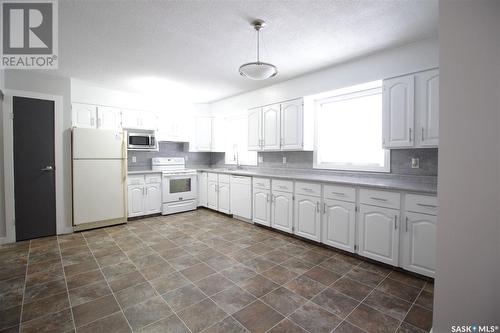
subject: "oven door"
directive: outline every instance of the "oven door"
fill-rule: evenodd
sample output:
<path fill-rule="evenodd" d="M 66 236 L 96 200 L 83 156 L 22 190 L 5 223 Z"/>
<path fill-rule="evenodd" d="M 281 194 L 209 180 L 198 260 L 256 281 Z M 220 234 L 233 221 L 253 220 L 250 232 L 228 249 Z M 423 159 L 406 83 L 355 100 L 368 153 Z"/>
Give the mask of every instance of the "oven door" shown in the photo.
<path fill-rule="evenodd" d="M 162 198 L 164 203 L 169 202 L 181 201 L 186 200 L 196 199 L 197 191 L 197 185 L 196 174 L 178 175 L 173 175 L 163 174 L 162 189 L 163 193 Z"/>

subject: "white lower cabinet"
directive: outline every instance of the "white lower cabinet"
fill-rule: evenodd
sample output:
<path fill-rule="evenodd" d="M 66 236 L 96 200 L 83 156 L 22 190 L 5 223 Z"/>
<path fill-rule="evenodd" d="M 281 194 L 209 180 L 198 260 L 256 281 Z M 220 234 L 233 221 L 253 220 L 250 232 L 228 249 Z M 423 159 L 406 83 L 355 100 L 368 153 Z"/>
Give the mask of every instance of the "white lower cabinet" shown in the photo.
<path fill-rule="evenodd" d="M 437 217 L 435 216 L 418 213 L 405 212 L 405 223 L 402 240 L 402 268 L 427 276 L 434 277 L 436 265 L 436 241 Z"/>
<path fill-rule="evenodd" d="M 366 257 L 395 266 L 398 265 L 399 237 L 399 232 L 398 227 L 400 215 L 399 210 L 361 204 L 358 219 L 358 232 L 359 254 Z"/>
<path fill-rule="evenodd" d="M 267 226 L 271 226 L 270 211 L 270 189 L 262 189 L 254 188 L 253 195 L 253 222 L 259 224 Z"/>
<path fill-rule="evenodd" d="M 322 231 L 322 243 L 350 252 L 354 252 L 355 238 L 355 214 L 356 209 L 354 203 L 337 200 L 323 198 Z"/>
<path fill-rule="evenodd" d="M 295 194 L 295 199 L 294 212 L 295 220 L 294 233 L 299 236 L 312 240 L 320 242 L 321 240 L 321 215 L 320 210 L 321 200 L 319 197 Z"/>
<path fill-rule="evenodd" d="M 291 233 L 293 232 L 293 194 L 291 193 L 276 191 L 273 190 L 272 194 L 271 215 L 271 226 L 276 229 L 286 232 Z"/>
<path fill-rule="evenodd" d="M 199 172 L 198 175 L 198 206 L 207 207 L 208 207 L 208 174 L 205 172 Z"/>
<path fill-rule="evenodd" d="M 208 181 L 207 194 L 207 207 L 211 209 L 217 210 L 218 208 L 218 195 L 217 190 L 218 185 L 217 181 Z"/>
<path fill-rule="evenodd" d="M 162 198 L 161 177 L 154 174 L 140 175 L 142 174 L 135 174 L 128 177 L 128 217 L 133 217 L 142 216 L 160 213 L 161 211 Z"/>
<path fill-rule="evenodd" d="M 219 182 L 218 187 L 218 211 L 219 211 L 226 214 L 230 214 L 230 184 L 228 183 L 223 183 Z"/>
<path fill-rule="evenodd" d="M 144 185 L 129 185 L 128 188 L 128 217 L 134 217 L 144 215 Z"/>
<path fill-rule="evenodd" d="M 144 209 L 145 215 L 153 214 L 161 212 L 161 203 L 162 199 L 161 195 L 162 193 L 160 184 L 146 184 L 144 188 L 145 190 Z"/>

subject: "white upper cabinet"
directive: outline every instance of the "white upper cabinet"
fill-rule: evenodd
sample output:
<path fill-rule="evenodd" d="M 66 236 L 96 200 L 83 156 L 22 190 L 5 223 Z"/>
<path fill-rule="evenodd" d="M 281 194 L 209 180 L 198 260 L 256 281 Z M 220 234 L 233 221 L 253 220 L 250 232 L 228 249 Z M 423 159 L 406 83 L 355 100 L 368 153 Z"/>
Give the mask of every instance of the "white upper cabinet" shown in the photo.
<path fill-rule="evenodd" d="M 250 109 L 248 115 L 248 149 L 261 151 L 264 150 L 305 150 L 304 142 L 305 124 L 309 124 L 308 128 L 312 138 L 314 133 L 310 130 L 315 126 L 310 115 L 311 121 L 305 122 L 304 99 L 300 98 L 291 101 Z M 312 145 L 310 143 L 307 149 L 311 149 Z"/>
<path fill-rule="evenodd" d="M 277 191 L 273 191 L 272 196 L 271 215 L 272 227 L 292 234 L 293 222 L 293 194 L 285 192 Z"/>
<path fill-rule="evenodd" d="M 262 145 L 262 122 L 261 124 L 262 116 L 262 108 L 256 108 L 250 110 L 248 116 L 248 150 L 253 151 L 260 150 Z"/>
<path fill-rule="evenodd" d="M 414 75 L 407 75 L 405 76 L 388 79 L 383 81 L 383 144 L 385 148 L 393 148 L 412 147 L 414 143 Z"/>
<path fill-rule="evenodd" d="M 155 114 L 151 112 L 138 110 L 124 109 L 122 112 L 122 127 L 126 129 L 139 129 L 156 130 L 158 129 L 157 122 L 157 118 Z"/>
<path fill-rule="evenodd" d="M 350 252 L 354 252 L 355 238 L 355 205 L 354 203 L 328 199 L 323 198 L 323 205 L 322 236 L 322 242 L 328 245 Z"/>
<path fill-rule="evenodd" d="M 117 108 L 112 107 L 98 106 L 97 109 L 97 128 L 108 129 L 119 129 L 122 127 L 121 124 L 122 119 L 121 118 L 121 110 Z"/>
<path fill-rule="evenodd" d="M 295 194 L 295 199 L 294 212 L 295 220 L 294 233 L 299 236 L 319 242 L 321 234 L 321 207 L 320 198 L 312 196 L 300 195 Z"/>
<path fill-rule="evenodd" d="M 406 212 L 404 229 L 402 235 L 402 250 L 403 256 L 402 261 L 402 265 L 404 269 L 428 276 L 434 277 L 436 266 L 436 249 L 437 216 L 410 212 Z"/>
<path fill-rule="evenodd" d="M 267 106 L 262 109 L 262 130 L 263 150 L 280 150 L 280 104 L 275 104 L 273 105 Z"/>
<path fill-rule="evenodd" d="M 211 151 L 212 143 L 212 117 L 204 116 L 199 116 L 195 118 L 195 150 L 200 151 Z"/>
<path fill-rule="evenodd" d="M 95 105 L 91 105 L 76 103 L 72 103 L 72 126 L 80 128 L 97 128 L 97 108 Z"/>
<path fill-rule="evenodd" d="M 303 104 L 302 99 L 287 102 L 281 104 L 281 149 L 286 150 L 294 150 L 303 148 Z"/>
<path fill-rule="evenodd" d="M 360 207 L 358 222 L 358 232 L 359 254 L 372 259 L 392 265 L 397 266 L 398 262 L 399 240 L 399 210 L 379 207 L 361 204 Z"/>
<path fill-rule="evenodd" d="M 439 139 L 439 73 L 438 69 L 435 69 L 415 74 L 415 97 L 416 145 L 420 147 L 437 147 Z"/>

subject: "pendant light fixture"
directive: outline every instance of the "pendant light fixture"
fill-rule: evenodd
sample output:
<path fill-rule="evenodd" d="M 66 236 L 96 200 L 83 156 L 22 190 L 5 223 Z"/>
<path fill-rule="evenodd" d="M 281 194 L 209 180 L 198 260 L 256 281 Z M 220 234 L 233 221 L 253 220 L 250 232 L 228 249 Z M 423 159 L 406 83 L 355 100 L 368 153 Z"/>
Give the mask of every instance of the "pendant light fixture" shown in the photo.
<path fill-rule="evenodd" d="M 257 61 L 255 62 L 246 63 L 240 66 L 239 71 L 240 75 L 255 80 L 264 80 L 276 76 L 278 73 L 277 67 L 269 63 L 261 62 L 260 59 L 260 30 L 264 28 L 266 24 L 265 21 L 259 19 L 252 22 L 253 27 L 257 32 Z"/>

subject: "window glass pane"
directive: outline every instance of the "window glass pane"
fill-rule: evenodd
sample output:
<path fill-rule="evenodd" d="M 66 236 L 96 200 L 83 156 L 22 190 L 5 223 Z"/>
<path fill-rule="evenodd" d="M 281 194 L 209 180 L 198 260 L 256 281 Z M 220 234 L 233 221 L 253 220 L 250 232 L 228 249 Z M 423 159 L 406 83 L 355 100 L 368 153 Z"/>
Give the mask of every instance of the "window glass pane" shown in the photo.
<path fill-rule="evenodd" d="M 257 153 L 253 151 L 248 151 L 248 121 L 246 116 L 242 116 L 240 117 L 226 119 L 227 138 L 225 156 L 225 160 L 226 164 L 236 164 L 238 160 L 241 165 L 257 165 Z"/>
<path fill-rule="evenodd" d="M 316 104 L 317 111 L 316 128 L 316 167 L 353 170 L 372 171 L 388 171 L 388 152 L 382 148 L 382 97 L 380 88 L 360 91 L 319 101 Z"/>

